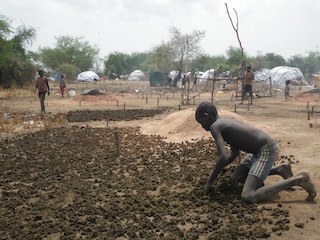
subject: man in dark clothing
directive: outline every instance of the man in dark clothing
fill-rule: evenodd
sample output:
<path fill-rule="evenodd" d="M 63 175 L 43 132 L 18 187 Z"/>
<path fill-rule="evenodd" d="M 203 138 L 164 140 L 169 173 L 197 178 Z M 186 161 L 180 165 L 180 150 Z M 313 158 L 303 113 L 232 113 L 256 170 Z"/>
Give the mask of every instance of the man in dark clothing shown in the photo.
<path fill-rule="evenodd" d="M 44 102 L 46 93 L 48 92 L 48 95 L 50 95 L 50 90 L 47 78 L 43 76 L 43 70 L 39 70 L 38 72 L 39 76 L 36 80 L 35 88 L 34 92 L 35 91 L 38 89 L 38 95 L 40 100 L 41 108 L 41 113 L 45 113 L 45 106 Z"/>

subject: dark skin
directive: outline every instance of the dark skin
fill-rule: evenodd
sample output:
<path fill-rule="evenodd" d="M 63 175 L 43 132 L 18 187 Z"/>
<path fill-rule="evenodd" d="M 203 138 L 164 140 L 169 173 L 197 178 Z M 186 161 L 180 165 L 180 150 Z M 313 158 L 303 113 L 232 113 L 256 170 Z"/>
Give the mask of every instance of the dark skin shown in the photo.
<path fill-rule="evenodd" d="M 276 142 L 271 137 L 261 130 L 249 125 L 243 123 L 231 118 L 220 118 L 216 110 L 215 106 L 210 103 L 201 103 L 196 112 L 196 119 L 206 131 L 210 131 L 216 143 L 219 158 L 212 170 L 204 188 L 205 193 L 208 194 L 212 188 L 212 184 L 223 168 L 235 160 L 239 155 L 241 151 L 252 153 L 258 152 L 264 145 Z M 269 175 L 274 175 L 276 174 L 282 176 L 285 180 L 265 187 L 262 179 L 252 175 L 248 175 L 249 169 L 243 165 L 239 165 L 233 172 L 232 178 L 239 181 L 244 181 L 244 187 L 241 195 L 243 200 L 250 203 L 254 203 L 259 202 L 293 186 L 297 185 L 303 187 L 309 194 L 307 198 L 308 201 L 313 201 L 316 195 L 316 191 L 307 172 L 302 172 L 294 176 L 292 174 L 290 165 L 280 165 L 271 169 Z M 231 149 L 229 153 L 226 148 L 226 143 L 230 145 Z"/>

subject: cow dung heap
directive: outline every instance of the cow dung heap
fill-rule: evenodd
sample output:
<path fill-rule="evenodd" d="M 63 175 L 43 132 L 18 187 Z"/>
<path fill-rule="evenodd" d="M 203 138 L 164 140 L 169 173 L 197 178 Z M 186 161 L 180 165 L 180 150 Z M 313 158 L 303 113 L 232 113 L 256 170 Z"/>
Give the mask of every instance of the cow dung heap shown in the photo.
<path fill-rule="evenodd" d="M 0 164 L 1 168 L 0 181 L 0 233 L 1 239 L 129 239 L 249 239 L 266 238 L 289 230 L 289 212 L 281 207 L 281 203 L 276 207 L 262 207 L 256 204 L 247 204 L 239 200 L 242 186 L 228 181 L 233 166 L 227 167 L 215 183 L 214 191 L 207 197 L 202 194 L 203 186 L 217 155 L 216 149 L 212 140 L 205 140 L 177 143 L 164 141 L 159 135 L 144 135 L 136 128 L 98 128 L 73 126 L 47 129 L 6 139 L 0 143 Z M 119 132 L 121 141 L 119 157 L 115 143 L 115 132 Z"/>

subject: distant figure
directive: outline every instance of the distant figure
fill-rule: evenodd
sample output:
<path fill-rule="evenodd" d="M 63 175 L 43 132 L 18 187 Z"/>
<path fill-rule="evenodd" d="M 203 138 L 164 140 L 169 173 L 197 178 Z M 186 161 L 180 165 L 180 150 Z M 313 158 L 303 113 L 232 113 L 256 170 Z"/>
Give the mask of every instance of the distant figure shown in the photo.
<path fill-rule="evenodd" d="M 244 201 L 250 203 L 256 203 L 273 196 L 281 191 L 288 189 L 293 186 L 300 186 L 305 189 L 308 193 L 307 201 L 313 201 L 317 193 L 308 173 L 302 172 L 293 176 L 290 164 L 283 164 L 278 166 L 274 166 L 274 161 L 277 160 L 279 153 L 279 147 L 277 142 L 266 133 L 259 129 L 231 118 L 220 118 L 216 108 L 212 103 L 204 102 L 198 106 L 195 115 L 196 119 L 206 131 L 210 131 L 215 141 L 218 154 L 216 163 L 212 170 L 204 187 L 205 194 L 211 193 L 212 184 L 225 167 L 235 160 L 240 154 L 240 150 L 248 153 L 234 170 L 232 174 L 232 179 L 244 183 L 244 185 L 241 196 Z M 268 175 L 280 175 L 284 180 L 265 186 L 264 181 Z M 226 145 L 230 146 L 230 151 L 227 150 Z"/>
<path fill-rule="evenodd" d="M 64 97 L 64 92 L 66 85 L 64 78 L 64 77 L 61 73 L 59 81 L 60 90 L 62 97 L 63 99 Z"/>
<path fill-rule="evenodd" d="M 241 104 L 243 104 L 244 96 L 248 93 L 249 93 L 250 99 L 250 104 L 252 104 L 253 93 L 252 92 L 252 83 L 254 79 L 254 75 L 252 71 L 251 70 L 251 65 L 247 66 L 247 70 L 244 79 L 244 88 L 242 94 Z"/>
<path fill-rule="evenodd" d="M 38 88 L 38 94 L 40 101 L 41 109 L 41 113 L 45 113 L 45 106 L 44 102 L 46 93 L 48 93 L 49 96 L 50 94 L 50 90 L 48 82 L 48 79 L 45 77 L 44 76 L 43 70 L 39 70 L 38 72 L 39 76 L 36 80 L 35 89 L 34 91 L 35 93 Z"/>
<path fill-rule="evenodd" d="M 182 88 L 185 88 L 186 84 L 186 74 L 182 74 Z"/>
<path fill-rule="evenodd" d="M 197 74 L 195 73 L 193 77 L 193 83 L 192 90 L 194 87 L 194 90 L 197 90 Z"/>
<path fill-rule="evenodd" d="M 291 81 L 290 80 L 286 80 L 285 85 L 286 83 L 285 88 L 285 99 L 291 98 L 290 93 L 290 85 Z"/>
<path fill-rule="evenodd" d="M 172 79 L 170 75 L 171 74 L 167 74 L 166 76 L 167 80 L 167 87 L 169 87 L 170 89 L 171 85 Z"/>

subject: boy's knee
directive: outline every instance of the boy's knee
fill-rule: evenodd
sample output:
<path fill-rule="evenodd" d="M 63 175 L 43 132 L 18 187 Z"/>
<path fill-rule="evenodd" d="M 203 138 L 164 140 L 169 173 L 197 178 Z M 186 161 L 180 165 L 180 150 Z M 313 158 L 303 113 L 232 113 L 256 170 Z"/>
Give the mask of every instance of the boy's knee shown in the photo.
<path fill-rule="evenodd" d="M 232 173 L 231 178 L 232 180 L 243 183 L 245 182 L 248 175 L 249 169 L 246 167 L 242 165 L 240 165 L 236 167 Z"/>
<path fill-rule="evenodd" d="M 244 202 L 249 203 L 257 203 L 258 201 L 258 200 L 252 192 L 242 192 L 241 197 Z"/>

